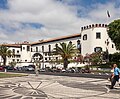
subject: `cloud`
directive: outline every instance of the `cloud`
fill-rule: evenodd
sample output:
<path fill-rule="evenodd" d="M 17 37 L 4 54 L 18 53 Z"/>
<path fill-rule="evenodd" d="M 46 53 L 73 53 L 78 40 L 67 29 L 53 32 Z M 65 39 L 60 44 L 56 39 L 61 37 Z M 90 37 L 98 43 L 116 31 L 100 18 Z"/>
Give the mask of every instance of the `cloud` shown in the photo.
<path fill-rule="evenodd" d="M 7 6 L 8 4 L 8 9 L 1 9 L 0 12 L 0 23 L 1 23 L 3 27 L 0 27 L 0 30 L 3 36 L 1 36 L 1 38 L 7 41 L 12 42 L 22 42 L 25 40 L 31 41 L 32 42 L 42 39 L 54 38 L 55 37 L 73 34 L 80 33 L 80 27 L 86 25 L 94 23 L 102 23 L 106 22 L 107 18 L 107 16 L 106 11 L 109 10 L 111 15 L 111 20 L 116 18 L 120 15 L 118 11 L 120 10 L 120 6 L 116 7 L 116 3 L 110 2 L 103 4 L 98 3 L 96 4 L 92 4 L 89 9 L 86 9 L 86 7 L 82 6 L 80 2 L 79 1 L 79 6 L 73 5 L 72 6 L 73 0 L 68 0 L 67 3 L 59 0 L 58 1 L 56 0 L 8 0 Z M 0 41 L 1 43 L 3 42 L 1 41 Z M 37 28 L 34 27 L 36 26 Z"/>

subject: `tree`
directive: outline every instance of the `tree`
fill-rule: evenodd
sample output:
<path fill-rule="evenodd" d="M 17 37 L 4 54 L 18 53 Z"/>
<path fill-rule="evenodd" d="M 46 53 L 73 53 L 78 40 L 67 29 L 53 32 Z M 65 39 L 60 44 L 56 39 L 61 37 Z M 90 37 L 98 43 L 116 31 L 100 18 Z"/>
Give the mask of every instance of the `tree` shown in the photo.
<path fill-rule="evenodd" d="M 108 34 L 111 39 L 115 44 L 117 50 L 120 50 L 120 19 L 116 20 L 115 20 L 108 25 Z"/>
<path fill-rule="evenodd" d="M 11 56 L 13 54 L 11 50 L 9 50 L 9 48 L 4 45 L 1 45 L 0 48 L 0 56 L 2 57 L 3 61 L 3 65 L 5 66 L 6 65 L 7 57 L 7 56 Z"/>
<path fill-rule="evenodd" d="M 102 62 L 102 53 L 98 51 L 99 52 L 95 52 L 91 54 L 86 54 L 85 58 L 84 56 L 84 61 L 88 63 L 88 65 L 92 64 L 93 65 L 101 64 Z"/>
<path fill-rule="evenodd" d="M 90 58 L 91 64 L 95 65 L 103 63 L 102 62 L 102 54 L 99 50 L 98 52 L 92 53 L 90 56 Z"/>
<path fill-rule="evenodd" d="M 110 62 L 112 62 L 119 63 L 120 61 L 120 52 L 115 52 L 117 53 L 111 54 L 109 56 Z"/>
<path fill-rule="evenodd" d="M 80 63 L 78 62 L 83 63 L 84 59 L 83 55 L 80 54 L 76 56 L 78 57 L 74 60 L 78 63 Z"/>
<path fill-rule="evenodd" d="M 15 62 L 10 62 L 9 65 L 15 67 L 17 63 Z"/>
<path fill-rule="evenodd" d="M 70 62 L 68 59 L 72 58 L 72 55 L 73 57 L 76 51 L 76 46 L 74 44 L 70 43 L 66 44 L 67 43 L 60 43 L 60 46 L 56 46 L 56 48 L 54 48 L 54 52 L 56 55 L 60 55 L 62 57 L 64 65 L 65 70 Z"/>

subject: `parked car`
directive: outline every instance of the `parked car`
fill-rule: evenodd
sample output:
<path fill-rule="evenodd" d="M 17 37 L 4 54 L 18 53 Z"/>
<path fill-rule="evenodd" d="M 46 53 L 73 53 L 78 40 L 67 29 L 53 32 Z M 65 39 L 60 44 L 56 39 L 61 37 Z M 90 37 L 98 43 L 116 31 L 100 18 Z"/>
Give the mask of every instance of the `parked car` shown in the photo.
<path fill-rule="evenodd" d="M 26 71 L 28 66 L 22 66 L 21 70 L 22 68 L 22 71 Z"/>
<path fill-rule="evenodd" d="M 88 69 L 81 69 L 81 73 L 90 73 L 92 72 Z"/>
<path fill-rule="evenodd" d="M 17 70 L 12 66 L 6 66 L 3 68 L 6 68 L 8 70 Z"/>
<path fill-rule="evenodd" d="M 22 67 L 15 67 L 17 71 L 22 71 Z"/>
<path fill-rule="evenodd" d="M 27 65 L 34 68 L 35 70 L 35 65 Z"/>
<path fill-rule="evenodd" d="M 2 66 L 0 66 L 0 71 L 3 71 L 4 69 L 4 67 Z"/>
<path fill-rule="evenodd" d="M 46 72 L 46 70 L 44 69 L 40 69 L 39 72 Z"/>
<path fill-rule="evenodd" d="M 34 71 L 34 68 L 30 66 L 27 66 L 26 69 L 28 71 Z"/>

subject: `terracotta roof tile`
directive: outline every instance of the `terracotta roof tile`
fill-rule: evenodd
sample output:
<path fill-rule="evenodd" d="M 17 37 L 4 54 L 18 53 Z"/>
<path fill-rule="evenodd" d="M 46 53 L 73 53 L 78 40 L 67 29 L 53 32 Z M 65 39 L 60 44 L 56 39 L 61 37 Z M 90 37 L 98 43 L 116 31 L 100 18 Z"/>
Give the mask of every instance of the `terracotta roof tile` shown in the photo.
<path fill-rule="evenodd" d="M 75 34 L 73 35 L 65 36 L 54 38 L 46 40 L 41 40 L 37 42 L 31 43 L 31 45 L 41 44 L 44 43 L 55 41 L 59 40 L 66 39 L 74 37 L 79 37 L 81 35 L 79 34 Z"/>

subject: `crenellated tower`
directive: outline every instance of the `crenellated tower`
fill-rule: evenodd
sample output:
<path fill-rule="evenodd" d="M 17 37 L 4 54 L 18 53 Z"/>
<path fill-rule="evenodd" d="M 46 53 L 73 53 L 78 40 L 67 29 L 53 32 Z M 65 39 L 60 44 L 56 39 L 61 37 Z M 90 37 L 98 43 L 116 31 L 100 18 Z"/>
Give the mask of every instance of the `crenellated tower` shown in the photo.
<path fill-rule="evenodd" d="M 107 33 L 107 24 L 93 24 L 91 25 L 86 26 L 82 27 L 81 28 L 81 51 L 83 55 L 88 54 L 86 53 L 90 54 L 94 52 L 100 51 L 98 50 L 104 51 L 108 50 L 110 54 L 111 53 L 117 52 L 116 51 L 116 49 L 114 44 L 109 37 Z"/>

